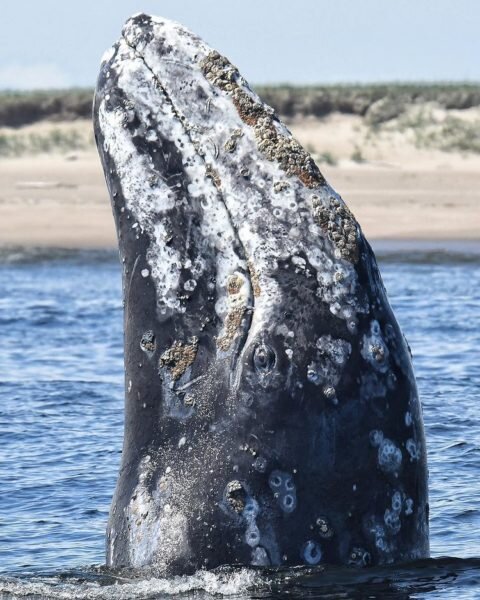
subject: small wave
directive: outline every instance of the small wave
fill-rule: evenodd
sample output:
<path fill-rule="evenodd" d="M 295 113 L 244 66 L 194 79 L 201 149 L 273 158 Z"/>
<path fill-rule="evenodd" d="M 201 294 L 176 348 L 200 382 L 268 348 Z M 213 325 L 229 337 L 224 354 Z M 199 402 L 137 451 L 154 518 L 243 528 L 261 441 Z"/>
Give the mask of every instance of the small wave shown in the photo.
<path fill-rule="evenodd" d="M 113 249 L 75 249 L 48 247 L 0 246 L 0 265 L 31 265 L 40 264 L 45 262 L 60 261 L 72 262 L 78 264 L 90 264 L 118 262 L 118 252 Z"/>
<path fill-rule="evenodd" d="M 415 597 L 436 598 L 440 592 L 443 599 L 460 600 L 472 597 L 472 591 L 477 590 L 480 583 L 480 558 L 461 559 L 446 557 L 442 558 L 422 560 L 409 564 L 361 569 L 328 566 L 268 569 L 237 568 L 227 567 L 211 571 L 199 571 L 193 575 L 167 578 L 152 577 L 141 579 L 132 577 L 131 573 L 111 572 L 104 568 L 81 572 L 39 576 L 0 577 L 0 600 L 18 600 L 26 598 L 33 600 L 167 600 L 172 597 L 205 600 L 221 597 L 240 599 L 277 599 L 302 600 L 306 598 L 324 599 L 341 598 L 346 599 L 375 598 L 405 600 Z"/>
<path fill-rule="evenodd" d="M 382 263 L 442 264 L 480 264 L 480 241 L 441 241 L 403 240 L 373 240 L 372 245 L 378 260 Z M 65 261 L 80 264 L 90 264 L 118 262 L 118 251 L 114 249 L 96 249 L 14 246 L 0 246 L 0 265 L 11 265 L 34 264 L 53 261 Z"/>
<path fill-rule="evenodd" d="M 199 571 L 193 575 L 167 578 L 151 578 L 139 580 L 132 580 L 116 575 L 100 575 L 86 574 L 82 576 L 68 576 L 68 582 L 65 581 L 65 575 L 36 578 L 0 578 L 0 599 L 5 600 L 14 600 L 22 598 L 28 598 L 36 600 L 52 599 L 57 600 L 116 600 L 145 599 L 177 597 L 184 594 L 190 597 L 194 592 L 196 598 L 206 599 L 217 596 L 244 598 L 250 597 L 249 590 L 260 587 L 265 587 L 265 582 L 259 573 L 249 569 L 243 568 L 236 570 Z M 85 581 L 86 576 L 94 581 Z"/>
<path fill-rule="evenodd" d="M 473 240 L 430 241 L 416 240 L 373 240 L 372 245 L 379 263 L 399 263 L 429 265 L 438 264 L 480 264 L 480 242 Z"/>

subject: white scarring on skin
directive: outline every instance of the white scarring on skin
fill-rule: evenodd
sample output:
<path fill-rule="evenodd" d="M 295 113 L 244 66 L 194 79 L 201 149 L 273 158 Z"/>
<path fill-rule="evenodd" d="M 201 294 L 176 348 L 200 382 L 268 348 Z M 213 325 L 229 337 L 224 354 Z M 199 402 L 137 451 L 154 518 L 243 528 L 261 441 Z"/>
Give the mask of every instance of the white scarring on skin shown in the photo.
<path fill-rule="evenodd" d="M 163 564 L 168 565 L 171 559 L 180 556 L 188 556 L 190 552 L 188 537 L 188 519 L 179 511 L 174 509 L 169 505 L 161 501 L 161 493 L 156 497 L 149 492 L 146 483 L 149 472 L 150 457 L 146 456 L 139 465 L 139 480 L 127 509 L 127 521 L 129 525 L 129 533 L 130 541 L 129 546 L 130 558 L 132 566 L 137 568 L 153 562 L 159 566 Z"/>
<path fill-rule="evenodd" d="M 316 542 L 312 540 L 308 540 L 305 544 L 302 550 L 302 556 L 307 564 L 312 565 L 316 565 L 321 561 L 322 555 L 322 551 L 320 545 Z"/>
<path fill-rule="evenodd" d="M 262 547 L 258 546 L 253 549 L 252 554 L 251 566 L 269 566 L 270 562 L 266 550 Z"/>
<path fill-rule="evenodd" d="M 404 421 L 405 419 L 405 424 L 407 427 L 411 427 L 413 422 L 412 417 L 412 415 L 410 411 L 407 411 L 405 414 Z"/>
<path fill-rule="evenodd" d="M 160 95 L 154 78 L 143 62 L 126 43 L 121 41 L 112 67 L 118 74 L 118 86 L 130 100 L 142 122 L 160 129 L 163 137 L 176 144 L 181 151 L 185 172 L 192 182 L 188 188 L 189 198 L 177 199 L 165 181 L 159 178 L 149 157 L 140 154 L 134 145 L 129 131 L 122 126 L 125 120 L 133 120 L 134 114 L 119 108 L 113 111 L 107 111 L 104 99 L 99 106 L 99 123 L 105 139 L 106 149 L 114 161 L 128 210 L 132 213 L 141 231 L 146 231 L 152 239 L 147 255 L 150 271 L 157 293 L 158 304 L 166 308 L 162 310 L 181 310 L 177 295 L 183 263 L 181 254 L 173 247 L 165 243 L 168 233 L 161 218 L 167 216 L 175 207 L 176 203 L 200 201 L 207 216 L 200 222 L 203 238 L 217 251 L 216 277 L 218 298 L 225 298 L 227 279 L 234 269 L 248 267 L 234 252 L 234 233 L 230 224 L 229 216 L 212 182 L 205 178 L 205 167 L 168 102 Z M 226 301 L 217 303 L 220 319 L 225 317 Z M 198 256 L 196 276 L 200 278 L 203 272 L 202 259 Z M 153 188 L 149 183 L 148 173 L 157 181 Z M 155 107 L 154 120 L 151 114 L 151 107 Z"/>
<path fill-rule="evenodd" d="M 282 304 L 282 293 L 274 277 L 278 262 L 303 253 L 317 272 L 318 297 L 329 304 L 331 312 L 346 321 L 351 331 L 356 329 L 356 313 L 367 310 L 356 296 L 357 277 L 353 265 L 339 256 L 337 251 L 314 220 L 311 207 L 311 192 L 294 176 L 287 176 L 277 163 L 265 159 L 258 147 L 253 127 L 246 126 L 240 117 L 228 93 L 219 89 L 207 80 L 201 71 L 200 64 L 212 51 L 203 41 L 180 25 L 163 19 L 151 18 L 154 34 L 151 41 L 142 42 L 142 29 L 130 20 L 122 33 L 131 46 L 135 47 L 174 103 L 176 112 L 180 114 L 190 137 L 204 156 L 206 163 L 214 165 L 224 193 L 224 200 L 243 246 L 256 267 L 262 292 L 255 302 L 255 311 L 251 327 L 252 337 L 264 324 L 266 315 L 271 313 L 272 306 Z M 315 189 L 316 198 L 335 198 L 344 203 L 328 185 Z M 235 152 L 222 151 L 234 132 L 239 130 L 243 134 L 235 139 Z M 259 99 L 248 87 L 241 77 L 236 82 L 245 93 L 260 103 Z M 203 107 L 198 105 L 198 89 L 203 89 L 208 102 Z M 284 136 L 291 137 L 284 124 L 275 122 L 274 127 Z M 289 234 L 289 230 L 309 231 L 310 235 L 299 238 Z M 280 181 L 289 184 L 278 194 L 273 187 Z M 264 224 L 260 231 L 257 224 L 260 220 Z M 158 47 L 158 40 L 162 40 L 162 47 Z M 241 175 L 241 164 L 246 177 Z"/>
<path fill-rule="evenodd" d="M 413 499 L 409 498 L 408 497 L 405 501 L 405 515 L 408 516 L 412 515 L 413 513 L 413 509 L 414 503 Z"/>

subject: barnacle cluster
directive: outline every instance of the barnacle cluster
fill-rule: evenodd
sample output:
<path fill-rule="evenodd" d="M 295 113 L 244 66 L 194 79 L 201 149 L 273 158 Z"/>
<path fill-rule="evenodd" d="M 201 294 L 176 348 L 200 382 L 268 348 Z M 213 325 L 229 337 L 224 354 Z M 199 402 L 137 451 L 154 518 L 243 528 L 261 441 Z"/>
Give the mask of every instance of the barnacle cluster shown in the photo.
<path fill-rule="evenodd" d="M 197 353 L 198 345 L 198 337 L 193 337 L 189 343 L 184 343 L 176 340 L 171 347 L 164 352 L 160 358 L 159 363 L 160 367 L 166 366 L 170 372 L 173 380 L 177 380 L 184 374 L 187 369 L 194 361 Z"/>
<path fill-rule="evenodd" d="M 227 351 L 231 345 L 239 330 L 243 318 L 246 311 L 246 297 L 242 290 L 244 279 L 238 274 L 231 275 L 227 282 L 228 304 L 228 310 L 225 321 L 223 334 L 217 340 L 217 345 L 222 351 Z"/>
<path fill-rule="evenodd" d="M 273 110 L 261 102 L 249 92 L 237 69 L 224 57 L 214 50 L 206 58 L 201 61 L 200 66 L 204 75 L 211 83 L 230 95 L 241 118 L 245 123 L 253 127 L 258 147 L 269 160 L 277 162 L 287 175 L 296 176 L 308 187 L 314 188 L 325 184 L 325 180 L 312 158 L 296 140 L 280 131 L 276 124 L 278 120 Z"/>
<path fill-rule="evenodd" d="M 322 229 L 324 230 L 335 247 L 339 250 L 341 257 L 353 263 L 357 263 L 359 254 L 358 247 L 358 226 L 354 216 L 346 205 L 333 195 L 326 200 L 316 195 L 312 196 L 313 216 Z"/>

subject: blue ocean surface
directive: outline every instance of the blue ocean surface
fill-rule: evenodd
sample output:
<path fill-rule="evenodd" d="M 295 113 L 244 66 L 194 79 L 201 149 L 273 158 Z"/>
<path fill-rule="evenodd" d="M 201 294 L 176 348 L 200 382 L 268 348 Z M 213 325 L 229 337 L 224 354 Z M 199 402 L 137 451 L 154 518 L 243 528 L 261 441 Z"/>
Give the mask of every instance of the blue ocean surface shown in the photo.
<path fill-rule="evenodd" d="M 432 560 L 399 567 L 360 570 L 323 567 L 274 571 L 229 568 L 171 579 L 137 578 L 132 574 L 108 571 L 104 565 L 104 538 L 109 506 L 119 468 L 123 429 L 123 363 L 121 270 L 115 253 L 26 253 L 19 250 L 0 253 L 0 598 L 210 598 L 219 594 L 237 598 L 480 598 L 480 500 L 480 255 L 418 251 L 380 254 L 380 266 L 392 306 L 410 344 L 424 413 L 430 473 L 430 519 Z"/>

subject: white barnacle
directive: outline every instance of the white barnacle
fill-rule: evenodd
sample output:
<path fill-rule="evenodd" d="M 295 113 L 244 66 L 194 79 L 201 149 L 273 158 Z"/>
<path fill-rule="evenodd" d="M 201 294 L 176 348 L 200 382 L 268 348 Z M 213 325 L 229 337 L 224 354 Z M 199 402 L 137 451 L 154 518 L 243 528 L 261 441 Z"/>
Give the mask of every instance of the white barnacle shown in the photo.
<path fill-rule="evenodd" d="M 291 259 L 292 264 L 296 266 L 299 270 L 304 270 L 306 266 L 306 262 L 305 259 L 299 256 L 292 256 Z"/>
<path fill-rule="evenodd" d="M 397 447 L 393 441 L 385 437 L 380 444 L 378 451 L 378 463 L 381 470 L 387 473 L 397 473 L 402 463 L 402 455 L 401 450 Z"/>
<path fill-rule="evenodd" d="M 419 445 L 411 438 L 409 438 L 406 442 L 405 446 L 408 453 L 409 453 L 411 461 L 419 459 L 421 454 L 420 451 Z"/>
<path fill-rule="evenodd" d="M 313 382 L 324 387 L 324 393 L 326 397 L 333 401 L 335 400 L 335 386 L 340 382 L 343 369 L 349 358 L 351 353 L 351 347 L 350 343 L 342 339 L 336 339 L 329 335 L 323 335 L 318 338 L 316 342 L 316 360 L 312 362 L 309 366 L 314 366 L 318 376 L 317 380 Z"/>
<path fill-rule="evenodd" d="M 338 400 L 336 396 L 336 391 L 334 387 L 330 385 L 327 385 L 323 387 L 322 391 L 324 396 L 334 404 L 338 404 Z"/>
<path fill-rule="evenodd" d="M 379 447 L 382 442 L 384 438 L 383 432 L 379 430 L 373 430 L 369 433 L 369 437 L 371 445 L 375 447 Z"/>
<path fill-rule="evenodd" d="M 391 505 L 394 512 L 400 513 L 402 506 L 402 497 L 400 492 L 396 491 L 392 496 Z"/>
<path fill-rule="evenodd" d="M 190 279 L 186 281 L 183 286 L 186 291 L 194 291 L 197 285 L 197 283 L 194 279 Z"/>
<path fill-rule="evenodd" d="M 387 347 L 382 337 L 379 323 L 375 320 L 372 320 L 369 333 L 364 335 L 362 341 L 361 354 L 365 361 L 369 363 L 376 371 L 384 373 L 388 370 L 389 366 L 388 362 L 389 352 Z"/>

